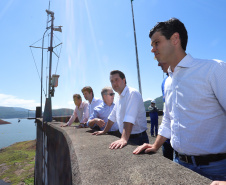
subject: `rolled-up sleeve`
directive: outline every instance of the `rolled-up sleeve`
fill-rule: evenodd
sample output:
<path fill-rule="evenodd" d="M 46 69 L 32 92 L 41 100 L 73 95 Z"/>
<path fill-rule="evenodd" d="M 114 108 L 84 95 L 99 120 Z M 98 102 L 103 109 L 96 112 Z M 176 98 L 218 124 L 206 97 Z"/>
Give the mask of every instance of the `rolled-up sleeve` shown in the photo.
<path fill-rule="evenodd" d="M 134 124 L 135 124 L 135 123 L 137 116 L 138 112 L 139 114 L 139 109 L 140 109 L 142 105 L 140 105 L 140 102 L 144 102 L 139 99 L 142 99 L 140 94 L 136 93 L 138 92 L 132 92 L 127 102 L 125 115 L 123 121 L 124 122 L 128 122 Z"/>
<path fill-rule="evenodd" d="M 89 111 L 88 104 L 85 104 L 84 106 L 82 119 L 81 119 L 80 123 L 86 123 L 88 121 L 89 117 Z"/>
<path fill-rule="evenodd" d="M 93 113 L 91 114 L 88 120 L 87 125 L 89 127 L 90 127 L 89 122 L 90 121 L 94 119 L 95 118 L 97 118 L 98 114 L 98 112 L 94 109 Z M 96 125 L 95 123 L 93 127 L 90 128 L 92 128 L 96 126 Z"/>
<path fill-rule="evenodd" d="M 117 108 L 116 104 L 108 117 L 109 120 L 113 122 L 117 122 L 116 117 L 116 106 Z"/>
<path fill-rule="evenodd" d="M 72 115 L 67 123 L 68 126 L 70 126 L 75 120 L 77 116 L 77 105 Z"/>

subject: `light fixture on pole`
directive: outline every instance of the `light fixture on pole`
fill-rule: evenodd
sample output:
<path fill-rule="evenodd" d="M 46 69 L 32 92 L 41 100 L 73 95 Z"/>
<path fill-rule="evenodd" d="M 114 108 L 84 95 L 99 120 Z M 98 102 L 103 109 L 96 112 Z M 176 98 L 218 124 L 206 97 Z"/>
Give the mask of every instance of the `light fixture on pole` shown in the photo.
<path fill-rule="evenodd" d="M 62 26 L 56 26 L 58 27 L 54 27 L 53 30 L 56 31 L 62 32 Z"/>
<path fill-rule="evenodd" d="M 54 88 L 58 86 L 58 79 L 60 75 L 53 74 L 51 80 L 51 86 L 50 93 L 52 98 L 54 95 L 55 89 Z"/>

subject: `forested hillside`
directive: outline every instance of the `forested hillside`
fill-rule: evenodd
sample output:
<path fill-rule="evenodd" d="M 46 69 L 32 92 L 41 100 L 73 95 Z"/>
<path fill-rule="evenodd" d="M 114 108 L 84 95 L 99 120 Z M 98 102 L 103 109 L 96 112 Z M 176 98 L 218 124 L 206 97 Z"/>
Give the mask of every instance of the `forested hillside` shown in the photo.
<path fill-rule="evenodd" d="M 35 111 L 33 110 L 26 109 L 18 107 L 6 107 L 0 106 L 0 119 L 5 119 L 18 118 L 22 118 L 35 117 Z M 72 114 L 73 112 L 73 110 L 71 109 L 67 109 L 61 108 L 63 109 L 53 109 L 52 114 L 54 116 L 67 116 Z"/>
<path fill-rule="evenodd" d="M 156 103 L 156 107 L 160 110 L 163 110 L 163 97 L 161 96 L 155 99 Z M 148 111 L 148 107 L 150 106 L 151 102 L 151 100 L 148 100 L 144 102 L 145 110 Z"/>

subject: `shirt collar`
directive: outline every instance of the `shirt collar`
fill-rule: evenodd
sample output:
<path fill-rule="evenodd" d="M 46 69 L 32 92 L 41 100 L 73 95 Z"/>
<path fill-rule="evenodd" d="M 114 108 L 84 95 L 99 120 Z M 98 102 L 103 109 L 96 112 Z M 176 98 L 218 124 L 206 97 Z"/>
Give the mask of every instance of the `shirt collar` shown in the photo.
<path fill-rule="evenodd" d="M 98 101 L 97 100 L 97 98 L 93 97 L 93 98 L 91 102 L 92 105 L 92 102 Z"/>
<path fill-rule="evenodd" d="M 125 96 L 126 93 L 128 89 L 128 88 L 127 84 L 124 89 L 120 95 L 121 96 Z"/>
<path fill-rule="evenodd" d="M 81 102 L 80 106 L 78 107 L 79 106 L 75 106 L 79 108 L 79 109 L 83 108 L 83 103 L 85 102 Z"/>
<path fill-rule="evenodd" d="M 178 64 L 177 66 L 180 67 L 188 68 L 193 66 L 194 63 L 192 62 L 194 61 L 192 56 L 189 54 L 187 54 Z"/>
<path fill-rule="evenodd" d="M 189 54 L 187 54 L 177 65 L 175 68 L 176 70 L 177 67 L 184 68 L 188 68 L 193 66 L 194 64 L 194 58 Z M 171 74 L 172 72 L 171 68 L 169 66 L 168 70 L 168 74 Z"/>
<path fill-rule="evenodd" d="M 106 106 L 108 106 L 103 100 L 103 104 L 104 108 Z M 114 105 L 114 101 L 111 105 L 111 106 Z"/>

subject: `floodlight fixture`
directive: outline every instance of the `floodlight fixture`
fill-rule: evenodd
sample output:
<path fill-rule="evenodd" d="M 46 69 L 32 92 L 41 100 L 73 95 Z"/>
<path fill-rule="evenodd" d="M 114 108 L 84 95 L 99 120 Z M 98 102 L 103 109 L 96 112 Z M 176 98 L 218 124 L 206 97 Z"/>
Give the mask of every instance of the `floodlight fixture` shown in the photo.
<path fill-rule="evenodd" d="M 54 27 L 53 30 L 56 31 L 62 32 L 62 27 L 64 26 L 56 26 L 58 27 Z"/>
<path fill-rule="evenodd" d="M 46 10 L 47 14 L 51 14 L 49 15 L 54 16 L 54 12 L 49 10 Z"/>

